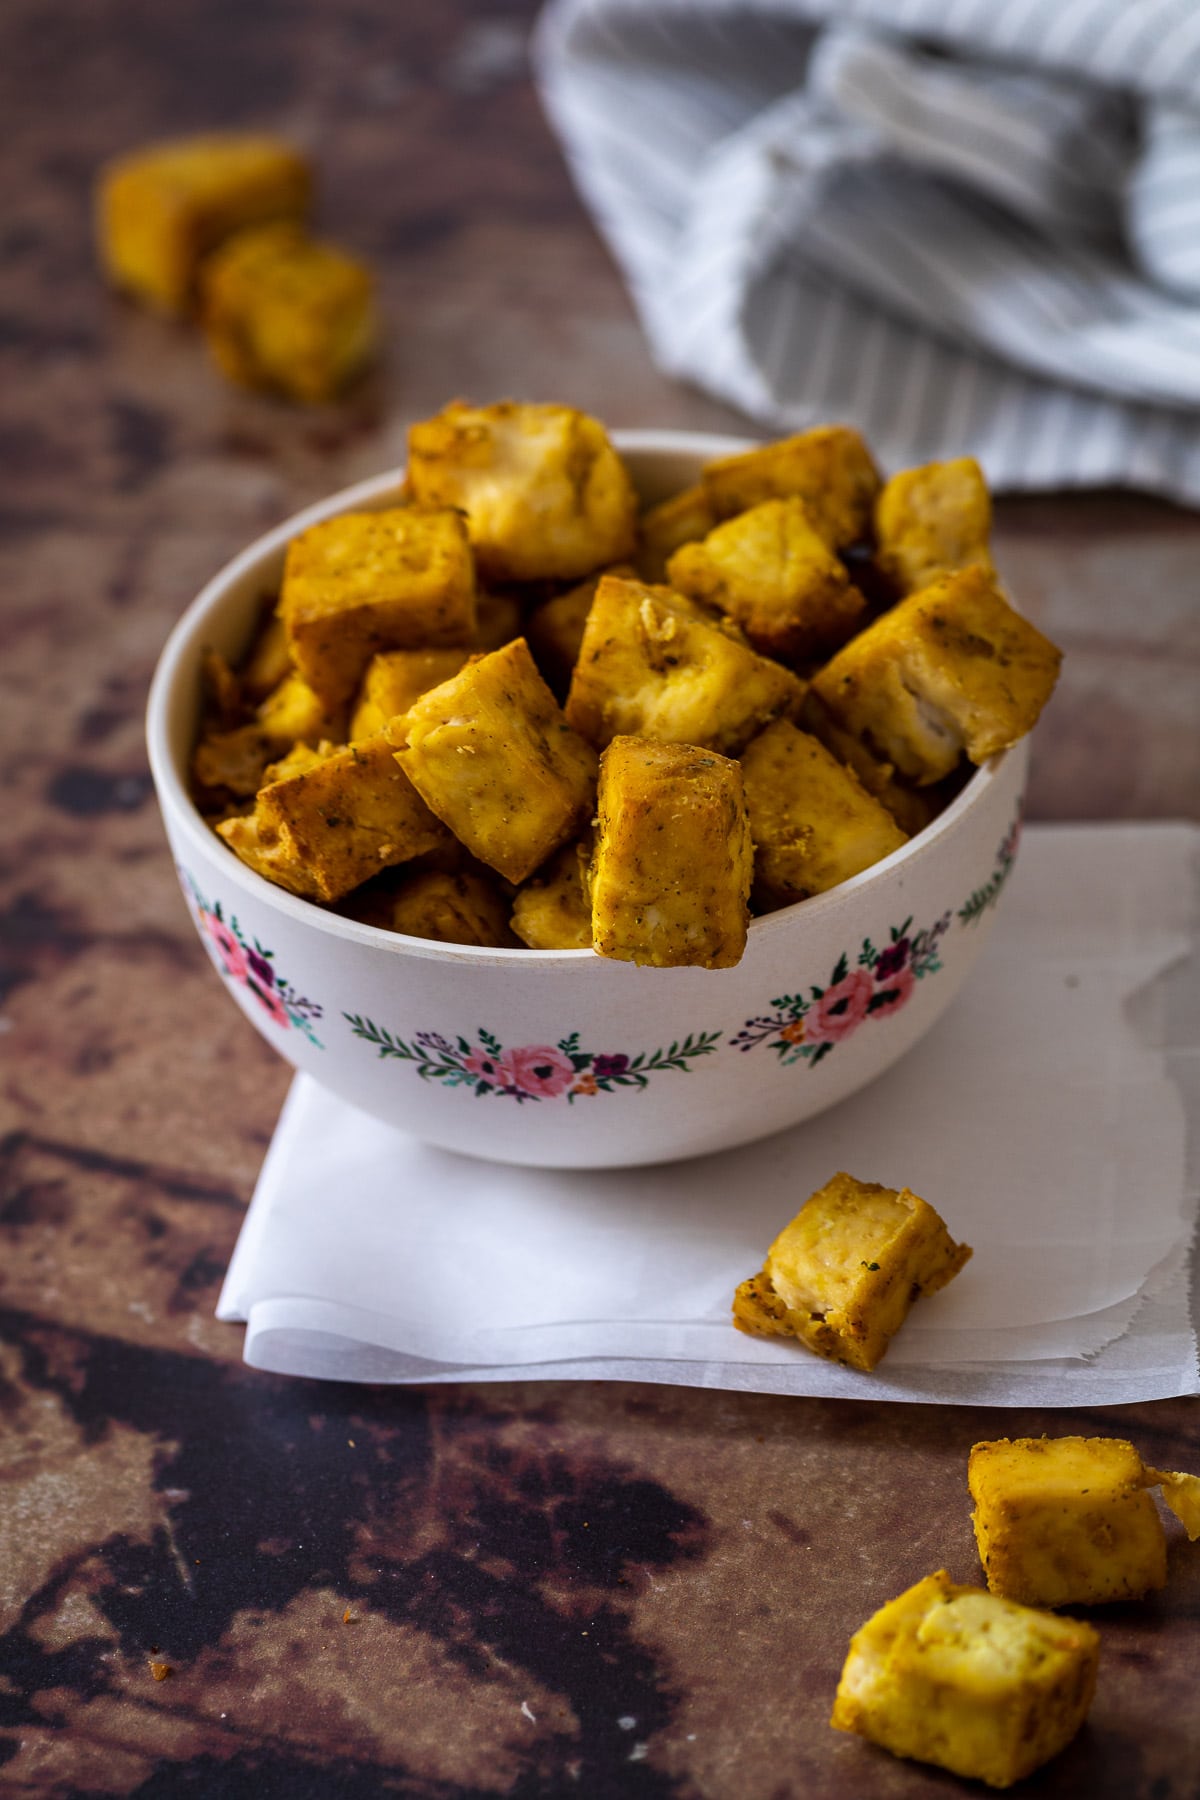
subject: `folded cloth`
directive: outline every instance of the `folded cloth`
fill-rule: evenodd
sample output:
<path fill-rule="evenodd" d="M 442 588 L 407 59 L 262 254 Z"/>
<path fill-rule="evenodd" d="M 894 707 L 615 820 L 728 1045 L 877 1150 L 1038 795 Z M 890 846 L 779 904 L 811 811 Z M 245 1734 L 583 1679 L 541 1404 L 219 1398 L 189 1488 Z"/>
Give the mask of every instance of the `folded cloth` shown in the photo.
<path fill-rule="evenodd" d="M 1195 0 L 780 0 L 554 0 L 540 19 L 535 52 L 543 98 L 583 194 L 623 268 L 658 363 L 776 428 L 796 429 L 828 419 L 855 421 L 890 467 L 974 452 L 998 489 L 1125 483 L 1200 502 L 1200 16 Z"/>

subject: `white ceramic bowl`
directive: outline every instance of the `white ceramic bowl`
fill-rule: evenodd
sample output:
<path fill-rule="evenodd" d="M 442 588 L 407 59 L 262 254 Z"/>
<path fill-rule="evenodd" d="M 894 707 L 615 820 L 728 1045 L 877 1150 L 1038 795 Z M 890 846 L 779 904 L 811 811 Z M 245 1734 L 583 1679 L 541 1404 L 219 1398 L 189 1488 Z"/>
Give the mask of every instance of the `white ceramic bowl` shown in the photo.
<path fill-rule="evenodd" d="M 288 539 L 335 512 L 390 504 L 400 481 L 395 471 L 344 491 L 294 517 L 240 554 L 209 583 L 183 616 L 163 651 L 148 701 L 149 755 L 165 825 L 189 909 L 215 966 L 244 1013 L 285 1058 L 348 1101 L 424 1140 L 467 1153 L 515 1163 L 579 1168 L 647 1164 L 746 1143 L 823 1111 L 871 1081 L 906 1052 L 944 1011 L 982 948 L 1013 860 L 1027 761 L 1025 745 L 991 759 L 929 828 L 883 862 L 825 894 L 755 921 L 740 965 L 726 971 L 642 969 L 580 952 L 477 949 L 400 936 L 339 917 L 274 886 L 245 867 L 212 832 L 188 797 L 186 771 L 197 725 L 202 651 L 210 645 L 236 660 L 248 643 L 260 600 L 277 585 Z M 655 500 L 696 480 L 701 462 L 748 447 L 740 440 L 667 432 L 628 432 L 615 437 L 646 499 Z"/>

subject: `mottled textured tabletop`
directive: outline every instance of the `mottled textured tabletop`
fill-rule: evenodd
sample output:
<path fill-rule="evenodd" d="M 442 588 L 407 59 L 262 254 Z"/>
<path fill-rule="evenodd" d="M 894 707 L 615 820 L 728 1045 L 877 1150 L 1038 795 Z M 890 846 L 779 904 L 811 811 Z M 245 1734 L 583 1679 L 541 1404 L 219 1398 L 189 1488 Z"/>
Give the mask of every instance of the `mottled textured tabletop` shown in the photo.
<path fill-rule="evenodd" d="M 830 1731 L 827 1714 L 849 1633 L 886 1598 L 938 1565 L 975 1578 L 964 1455 L 978 1437 L 1065 1429 L 1128 1434 L 1156 1466 L 1200 1469 L 1196 1405 L 1182 1401 L 1067 1415 L 775 1400 L 669 1388 L 554 1384 L 355 1391 L 267 1377 L 241 1365 L 241 1331 L 215 1322 L 213 1305 L 289 1076 L 214 980 L 181 901 L 151 795 L 140 726 L 147 681 L 171 621 L 229 553 L 306 501 L 401 460 L 407 424 L 456 395 L 567 399 L 623 425 L 734 426 L 739 420 L 653 372 L 618 277 L 580 208 L 531 90 L 524 47 L 532 6 L 493 0 L 339 0 L 337 5 L 201 0 L 8 0 L 0 25 L 0 282 L 2 711 L 0 1117 L 0 1791 L 7 1795 L 624 1796 L 646 1799 L 945 1796 L 962 1784 Z M 307 415 L 222 385 L 195 337 L 110 297 L 95 278 L 89 240 L 89 187 L 102 157 L 154 135 L 247 122 L 293 134 L 319 159 L 322 223 L 377 268 L 388 327 L 386 362 L 345 404 Z M 999 507 L 998 555 L 1032 615 L 1067 648 L 1066 674 L 1036 741 L 1031 814 L 1042 819 L 1188 817 L 1200 814 L 1200 519 L 1141 497 L 1031 498 Z M 1098 1702 L 1082 1735 L 1027 1791 L 1090 1800 L 1192 1800 L 1200 1791 L 1200 1551 L 1173 1544 L 1169 1587 L 1145 1604 L 1106 1610 Z"/>

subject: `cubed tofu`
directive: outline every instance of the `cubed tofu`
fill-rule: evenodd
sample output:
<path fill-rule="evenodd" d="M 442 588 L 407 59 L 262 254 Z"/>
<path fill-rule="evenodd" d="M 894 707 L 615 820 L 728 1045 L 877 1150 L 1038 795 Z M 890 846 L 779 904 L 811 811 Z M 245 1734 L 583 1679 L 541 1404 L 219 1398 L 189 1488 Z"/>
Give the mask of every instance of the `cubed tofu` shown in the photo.
<path fill-rule="evenodd" d="M 287 746 L 297 741 L 314 746 L 325 740 L 341 743 L 344 738 L 346 719 L 344 707 L 327 707 L 300 674 L 291 671 L 257 706 L 256 715 L 258 727 L 278 745 Z"/>
<path fill-rule="evenodd" d="M 842 648 L 813 678 L 812 690 L 835 721 L 918 786 L 930 785 L 952 772 L 964 751 L 975 765 L 1017 741 L 1033 727 L 1055 684 L 1062 654 L 1007 603 L 987 570 L 973 567 L 947 576 L 895 605 Z"/>
<path fill-rule="evenodd" d="M 704 539 L 718 521 L 704 485 L 695 485 L 643 512 L 639 522 L 639 546 L 636 560 L 638 572 L 646 582 L 661 583 L 667 579 L 667 564 L 672 554 L 683 546 Z"/>
<path fill-rule="evenodd" d="M 474 566 L 461 514 L 401 507 L 378 512 L 343 514 L 308 529 L 288 544 L 280 605 L 293 662 L 309 684 L 329 707 L 350 701 L 372 655 L 383 649 L 469 646 L 476 627 Z"/>
<path fill-rule="evenodd" d="M 263 781 L 264 772 L 273 757 L 279 754 L 279 742 L 268 735 L 255 723 L 248 723 L 225 730 L 205 731 L 194 749 L 191 765 L 192 782 L 199 791 L 197 797 L 205 810 L 211 810 L 214 799 L 218 809 L 223 808 L 228 795 L 247 798 L 256 794 Z"/>
<path fill-rule="evenodd" d="M 177 314 L 190 310 L 202 260 L 233 232 L 271 220 L 303 220 L 310 208 L 312 181 L 308 162 L 288 144 L 267 136 L 231 132 L 156 144 L 116 159 L 102 171 L 98 192 L 98 233 L 101 261 L 112 282 L 165 313 Z"/>
<path fill-rule="evenodd" d="M 598 573 L 538 606 L 530 614 L 526 623 L 527 640 L 540 670 L 554 692 L 564 698 L 569 690 L 572 674 L 579 655 L 588 616 L 602 575 Z M 625 578 L 634 578 L 635 572 L 631 565 L 616 565 L 602 573 Z"/>
<path fill-rule="evenodd" d="M 520 947 L 509 925 L 509 901 L 496 882 L 482 873 L 466 869 L 454 871 L 426 869 L 410 875 L 399 884 L 391 908 L 389 928 L 397 932 L 446 943 L 484 947 Z"/>
<path fill-rule="evenodd" d="M 364 266 L 333 245 L 310 239 L 299 226 L 281 222 L 238 232 L 207 259 L 201 274 L 203 325 L 211 353 L 222 372 L 237 384 L 276 392 L 308 405 L 334 400 L 371 359 L 377 335 L 372 276 Z"/>
<path fill-rule="evenodd" d="M 563 950 L 592 949 L 592 916 L 586 874 L 592 848 L 582 843 L 568 843 L 556 854 L 541 872 L 519 888 L 513 900 L 511 914 L 511 929 L 528 948 L 539 950 Z"/>
<path fill-rule="evenodd" d="M 669 558 L 668 575 L 671 586 L 692 598 L 714 606 L 740 624 L 750 644 L 761 653 L 788 661 L 812 657 L 844 643 L 861 624 L 867 612 L 865 599 L 851 583 L 843 565 L 810 523 L 804 502 L 794 499 L 763 502 L 719 525 L 700 542 L 684 545 Z"/>
<path fill-rule="evenodd" d="M 291 669 L 291 660 L 285 627 L 273 603 L 271 609 L 264 618 L 245 657 L 238 668 L 238 678 L 243 692 L 249 700 L 256 702 L 263 699 L 284 680 Z"/>
<path fill-rule="evenodd" d="M 311 756 L 268 772 L 276 777 L 259 791 L 253 817 L 227 820 L 216 828 L 230 848 L 257 873 L 301 896 L 326 902 L 338 899 L 382 869 L 411 859 L 445 841 L 447 834 L 396 763 L 389 740 L 382 734 L 323 756 Z"/>
<path fill-rule="evenodd" d="M 382 731 L 392 718 L 407 711 L 420 695 L 448 680 L 464 666 L 471 653 L 465 648 L 377 652 L 368 665 L 350 721 L 350 740 L 355 741 Z"/>
<path fill-rule="evenodd" d="M 537 670 L 523 637 L 469 663 L 461 672 L 417 700 L 406 715 L 390 726 L 400 764 L 430 807 L 479 860 L 516 883 L 526 878 L 589 819 L 594 802 L 597 763 L 594 750 L 572 729 Z"/>
<path fill-rule="evenodd" d="M 855 775 L 816 739 L 785 720 L 778 720 L 753 739 L 743 752 L 741 760 L 755 852 L 754 903 L 757 911 L 769 911 L 825 891 L 863 871 L 907 842 L 907 837 L 884 806 L 869 794 Z"/>
<path fill-rule="evenodd" d="M 192 777 L 201 789 L 220 790 L 242 797 L 254 795 L 262 784 L 269 764 L 297 743 L 315 747 L 325 741 L 340 741 L 343 734 L 344 712 L 327 710 L 299 675 L 287 673 L 279 685 L 256 707 L 254 720 L 226 730 L 206 731 L 197 745 L 192 762 Z"/>
<path fill-rule="evenodd" d="M 589 614 L 565 709 L 571 724 L 600 749 L 616 735 L 638 736 L 737 754 L 757 731 L 777 716 L 794 713 L 803 701 L 804 685 L 795 674 L 752 650 L 705 616 L 694 602 L 639 582 L 606 575 L 599 584 Z"/>
<path fill-rule="evenodd" d="M 833 1728 L 860 1736 L 898 1756 L 927 1762 L 996 1788 L 1005 1788 L 1035 1771 L 1067 1745 L 1084 1722 L 1095 1691 L 1100 1637 L 1090 1625 L 1016 1604 L 977 1588 L 953 1584 L 945 1570 L 938 1570 L 880 1609 L 853 1636 L 837 1690 L 831 1721 Z"/>
<path fill-rule="evenodd" d="M 493 589 L 478 589 L 476 599 L 476 629 L 472 644 L 472 650 L 486 653 L 500 648 L 522 634 L 524 609 L 515 593 Z"/>
<path fill-rule="evenodd" d="M 1168 1476 L 1146 1467 L 1132 1444 L 1120 1439 L 1066 1436 L 985 1441 L 972 1448 L 967 1469 L 975 1534 L 989 1589 L 1008 1598 L 1050 1607 L 1134 1599 L 1166 1584 L 1166 1536 L 1149 1488 L 1162 1484 L 1169 1505 L 1172 1484 L 1200 1486 L 1194 1477 Z"/>
<path fill-rule="evenodd" d="M 478 408 L 455 402 L 434 418 L 414 425 L 409 432 L 408 482 L 418 504 L 461 508 L 465 513 L 481 573 L 491 580 L 579 579 L 603 565 L 630 557 L 635 546 L 637 503 L 631 479 L 600 423 L 586 414 L 564 406 L 505 402 Z"/>
<path fill-rule="evenodd" d="M 594 949 L 602 956 L 657 967 L 690 966 L 725 968 L 737 964 L 745 949 L 753 854 L 740 767 L 734 761 L 695 746 L 654 742 L 643 738 L 616 737 L 601 758 L 596 839 L 590 874 Z"/>
<path fill-rule="evenodd" d="M 938 1212 L 906 1188 L 898 1191 L 839 1172 L 810 1198 L 770 1246 L 762 1272 L 739 1285 L 734 1298 L 734 1324 L 750 1334 L 795 1338 L 819 1355 L 867 1372 L 876 1367 L 916 1298 L 936 1292 L 956 1276 L 972 1253 L 969 1246 L 954 1242 Z"/>
<path fill-rule="evenodd" d="M 875 504 L 876 562 L 901 595 L 917 592 L 941 576 L 975 564 L 990 570 L 991 501 L 982 470 L 972 457 L 928 464 L 896 475 L 884 485 Z"/>
<path fill-rule="evenodd" d="M 884 806 L 901 829 L 910 837 L 926 827 L 937 816 L 950 796 L 947 790 L 953 778 L 934 787 L 914 788 L 899 780 L 894 765 L 876 758 L 862 741 L 836 722 L 817 694 L 809 687 L 797 718 L 800 727 L 819 740 L 842 763 L 853 771 L 866 790 Z"/>
<path fill-rule="evenodd" d="M 820 426 L 763 447 L 707 463 L 702 472 L 703 485 L 717 519 L 725 519 L 770 499 L 794 497 L 804 502 L 811 523 L 831 549 L 839 550 L 870 537 L 874 503 L 883 483 L 860 433 L 845 425 Z"/>

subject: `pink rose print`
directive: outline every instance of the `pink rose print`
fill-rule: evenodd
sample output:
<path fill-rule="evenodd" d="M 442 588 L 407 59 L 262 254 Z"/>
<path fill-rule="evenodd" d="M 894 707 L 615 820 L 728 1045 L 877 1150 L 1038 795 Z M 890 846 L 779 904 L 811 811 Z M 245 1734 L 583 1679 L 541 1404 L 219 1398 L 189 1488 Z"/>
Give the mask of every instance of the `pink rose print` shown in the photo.
<path fill-rule="evenodd" d="M 507 1059 L 494 1055 L 485 1049 L 477 1047 L 461 1058 L 461 1066 L 474 1079 L 505 1089 L 511 1089 L 517 1085 Z"/>
<path fill-rule="evenodd" d="M 880 984 L 872 998 L 871 1009 L 872 1017 L 884 1017 L 896 1011 L 906 1003 L 915 989 L 916 980 L 910 968 L 904 966 L 889 976 L 880 977 L 877 969 L 876 978 Z"/>
<path fill-rule="evenodd" d="M 249 989 L 275 1025 L 285 1029 L 297 1029 L 318 1049 L 323 1047 L 313 1027 L 323 1014 L 323 1007 L 301 995 L 274 967 L 271 951 L 256 940 L 248 941 L 236 915 L 226 915 L 221 902 L 209 903 L 187 870 L 181 867 L 179 871 L 184 890 L 194 906 L 200 924 L 215 948 L 222 972 L 230 981 Z"/>
<path fill-rule="evenodd" d="M 276 1024 L 286 1027 L 291 1023 L 286 1009 L 279 995 L 273 987 L 267 988 L 261 986 L 254 979 L 248 979 L 246 985 Z"/>
<path fill-rule="evenodd" d="M 235 936 L 226 925 L 211 912 L 205 912 L 204 922 L 210 936 L 216 945 L 226 972 L 235 980 L 242 981 L 247 979 L 248 972 L 245 952 Z"/>
<path fill-rule="evenodd" d="M 841 981 L 826 989 L 806 1018 L 806 1040 L 811 1044 L 837 1044 L 849 1037 L 865 1017 L 874 991 L 871 977 L 865 970 L 857 969 L 848 973 Z"/>
<path fill-rule="evenodd" d="M 512 1084 L 521 1092 L 536 1098 L 553 1098 L 565 1092 L 573 1083 L 576 1072 L 573 1062 L 558 1049 L 548 1046 L 527 1046 L 506 1051 L 501 1061 L 511 1076 Z"/>

